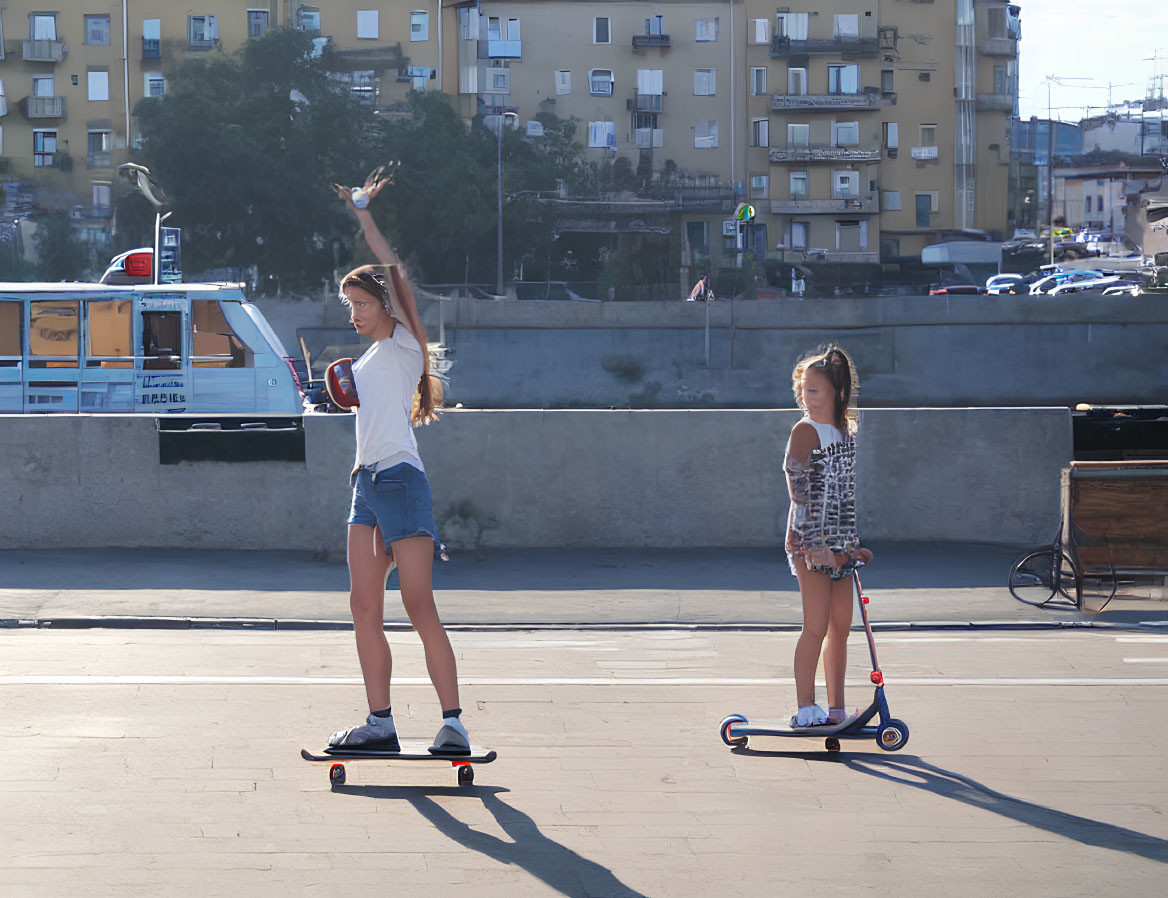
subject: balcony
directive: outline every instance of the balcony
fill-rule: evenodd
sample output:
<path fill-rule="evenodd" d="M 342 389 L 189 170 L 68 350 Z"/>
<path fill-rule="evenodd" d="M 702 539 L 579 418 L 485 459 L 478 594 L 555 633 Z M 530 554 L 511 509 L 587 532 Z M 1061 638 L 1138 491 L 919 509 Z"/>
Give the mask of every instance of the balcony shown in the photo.
<path fill-rule="evenodd" d="M 214 39 L 194 38 L 190 38 L 187 43 L 187 50 L 194 52 L 204 52 L 213 50 L 218 42 Z"/>
<path fill-rule="evenodd" d="M 823 162 L 827 163 L 842 162 L 875 162 L 881 159 L 881 151 L 879 147 L 843 147 L 820 145 L 813 146 L 800 146 L 770 149 L 769 160 L 774 163 L 795 162 Z"/>
<path fill-rule="evenodd" d="M 635 92 L 631 107 L 632 111 L 643 113 L 662 113 L 662 103 L 662 94 L 646 94 Z"/>
<path fill-rule="evenodd" d="M 66 115 L 66 102 L 64 96 L 29 96 L 20 101 L 19 106 L 26 119 L 63 119 Z"/>
<path fill-rule="evenodd" d="M 911 155 L 914 160 L 923 161 L 936 161 L 939 157 L 938 147 L 934 146 L 920 146 L 911 148 Z"/>
<path fill-rule="evenodd" d="M 979 43 L 979 49 L 982 55 L 989 56 L 1014 58 L 1018 56 L 1017 40 L 1013 38 L 983 38 Z"/>
<path fill-rule="evenodd" d="M 869 37 L 795 40 L 777 34 L 772 40 L 770 56 L 774 58 L 786 57 L 792 54 L 825 54 L 838 55 L 845 59 L 874 58 L 880 54 L 876 37 Z"/>
<path fill-rule="evenodd" d="M 406 68 L 406 61 L 400 43 L 389 45 L 363 46 L 349 48 L 335 48 L 332 54 L 337 71 L 374 70 L 400 70 Z"/>
<path fill-rule="evenodd" d="M 504 59 L 520 59 L 522 55 L 522 40 L 515 40 L 488 39 L 488 41 L 479 41 L 479 58 Z"/>
<path fill-rule="evenodd" d="M 669 34 L 644 34 L 632 36 L 632 44 L 633 48 L 657 47 L 662 48 L 669 48 L 671 45 Z"/>
<path fill-rule="evenodd" d="M 651 128 L 639 128 L 635 130 L 635 146 L 639 148 L 658 148 L 663 147 L 663 130 Z"/>
<path fill-rule="evenodd" d="M 142 38 L 142 60 L 157 60 L 161 58 L 161 39 Z"/>
<path fill-rule="evenodd" d="M 1015 99 L 1013 94 L 984 94 L 978 93 L 976 96 L 976 109 L 979 111 L 997 111 L 1009 113 L 1013 113 L 1014 107 Z"/>
<path fill-rule="evenodd" d="M 854 94 L 805 95 L 774 95 L 772 99 L 772 111 L 837 110 L 871 110 L 879 108 L 885 104 L 878 92 L 873 91 Z"/>
<path fill-rule="evenodd" d="M 27 61 L 56 63 L 62 61 L 68 53 L 67 45 L 63 41 L 49 40 L 23 40 L 23 58 Z"/>
<path fill-rule="evenodd" d="M 111 166 L 111 151 L 97 151 L 87 153 L 86 160 L 87 168 L 107 168 Z"/>
<path fill-rule="evenodd" d="M 686 211 L 731 211 L 737 198 L 735 191 L 731 185 L 685 185 L 678 189 L 676 202 L 679 209 Z"/>
<path fill-rule="evenodd" d="M 786 200 L 771 200 L 770 210 L 771 214 L 869 214 L 879 212 L 878 194 L 870 194 L 864 197 L 842 197 L 830 199 L 814 199 L 802 198 Z"/>

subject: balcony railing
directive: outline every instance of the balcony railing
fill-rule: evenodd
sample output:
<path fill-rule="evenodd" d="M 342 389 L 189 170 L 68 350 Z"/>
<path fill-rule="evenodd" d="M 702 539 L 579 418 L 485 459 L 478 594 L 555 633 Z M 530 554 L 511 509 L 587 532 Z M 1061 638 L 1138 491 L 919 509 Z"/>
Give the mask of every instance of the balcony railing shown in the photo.
<path fill-rule="evenodd" d="M 645 94 L 634 92 L 633 107 L 634 112 L 651 113 L 662 113 L 662 94 Z"/>
<path fill-rule="evenodd" d="M 57 119 L 64 118 L 66 114 L 66 99 L 62 96 L 30 96 L 21 101 L 22 111 L 27 119 Z"/>
<path fill-rule="evenodd" d="M 934 146 L 920 146 L 911 148 L 911 154 L 913 159 L 918 160 L 936 160 L 939 156 L 938 147 Z"/>
<path fill-rule="evenodd" d="M 23 58 L 30 61 L 49 62 L 58 62 L 64 59 L 68 52 L 67 46 L 63 41 L 49 40 L 24 40 L 23 45 Z"/>
<path fill-rule="evenodd" d="M 878 92 L 869 91 L 855 94 L 803 95 L 774 95 L 772 99 L 772 111 L 799 110 L 813 110 L 817 109 L 832 110 L 855 109 L 863 110 L 880 108 L 884 104 Z"/>
<path fill-rule="evenodd" d="M 142 38 L 142 60 L 152 60 L 161 58 L 161 39 L 156 39 Z"/>
<path fill-rule="evenodd" d="M 632 36 L 632 45 L 635 48 L 652 47 L 658 47 L 667 48 L 671 46 L 670 37 L 668 34 L 643 34 Z"/>
<path fill-rule="evenodd" d="M 785 200 L 771 200 L 771 214 L 821 214 L 854 213 L 867 214 L 879 212 L 879 203 L 876 193 L 861 197 L 843 197 L 828 199 L 815 199 L 801 198 Z"/>
<path fill-rule="evenodd" d="M 876 37 L 839 38 L 825 39 L 794 39 L 777 35 L 772 40 L 770 55 L 775 58 L 784 57 L 794 54 L 828 54 L 839 55 L 845 58 L 875 58 L 879 53 Z"/>
<path fill-rule="evenodd" d="M 1013 94 L 982 94 L 980 93 L 976 95 L 976 109 L 980 111 L 996 111 L 1013 112 L 1014 106 L 1014 98 Z"/>
<path fill-rule="evenodd" d="M 97 151 L 87 153 L 86 162 L 88 168 L 107 168 L 111 166 L 111 151 Z"/>
<path fill-rule="evenodd" d="M 522 57 L 522 40 L 513 40 L 490 39 L 484 42 L 480 41 L 480 58 L 511 58 L 518 59 Z"/>
<path fill-rule="evenodd" d="M 817 146 L 800 146 L 770 149 L 769 160 L 777 163 L 788 162 L 870 162 L 879 161 L 881 157 L 880 147 L 844 147 L 815 145 Z"/>
<path fill-rule="evenodd" d="M 1012 38 L 983 38 L 979 44 L 981 55 L 1003 57 L 1017 57 L 1018 53 L 1017 40 Z"/>

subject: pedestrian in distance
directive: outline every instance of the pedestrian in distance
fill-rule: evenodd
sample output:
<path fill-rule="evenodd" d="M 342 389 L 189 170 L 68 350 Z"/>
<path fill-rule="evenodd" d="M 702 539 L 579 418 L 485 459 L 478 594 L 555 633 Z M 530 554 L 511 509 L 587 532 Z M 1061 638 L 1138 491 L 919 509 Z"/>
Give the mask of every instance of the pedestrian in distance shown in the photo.
<path fill-rule="evenodd" d="M 432 587 L 433 563 L 438 536 L 433 518 L 431 491 L 412 428 L 437 419 L 442 402 L 442 385 L 430 372 L 427 340 L 405 269 L 376 225 L 367 205 L 393 180 L 379 167 L 357 191 L 334 184 L 337 193 L 360 223 L 365 241 L 382 266 L 361 266 L 341 279 L 341 296 L 356 331 L 374 342 L 351 367 L 351 377 L 340 377 L 354 395 L 345 397 L 346 405 L 356 408 L 356 459 L 351 478 L 352 503 L 348 521 L 347 558 L 351 584 L 350 599 L 358 653 L 370 712 L 365 723 L 332 734 L 329 745 L 400 751 L 390 700 L 392 657 L 384 632 L 385 583 L 392 564 L 397 566 L 404 609 L 423 644 L 427 668 L 442 708 L 442 724 L 429 750 L 434 753 L 470 752 L 469 738 L 460 717 L 456 659 L 435 605 Z"/>
<path fill-rule="evenodd" d="M 794 664 L 798 709 L 791 719 L 791 727 L 842 723 L 847 717 L 844 701 L 847 642 L 852 620 L 852 570 L 871 561 L 873 553 L 859 546 L 855 509 L 855 441 L 858 428 L 857 395 L 859 378 L 850 356 L 834 343 L 799 359 L 792 373 L 793 393 L 804 414 L 791 431 L 784 459 L 790 502 L 786 536 L 786 551 L 791 572 L 798 579 L 803 613 L 803 626 L 795 651 Z M 825 711 L 815 702 L 815 675 L 822 648 L 829 710 Z"/>

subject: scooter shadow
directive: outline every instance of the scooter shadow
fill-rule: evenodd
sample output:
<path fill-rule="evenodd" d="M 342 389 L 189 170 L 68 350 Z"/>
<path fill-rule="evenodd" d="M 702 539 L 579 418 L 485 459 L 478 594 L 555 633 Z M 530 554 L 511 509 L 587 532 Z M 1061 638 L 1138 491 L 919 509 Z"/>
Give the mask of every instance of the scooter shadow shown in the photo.
<path fill-rule="evenodd" d="M 812 762 L 842 764 L 852 770 L 903 786 L 910 786 L 1002 816 L 1083 844 L 1128 853 L 1168 865 L 1168 840 L 1100 821 L 1051 808 L 1001 792 L 962 774 L 942 768 L 914 755 L 802 751 L 797 752 L 763 751 L 740 747 L 732 750 L 739 755 L 796 758 Z"/>
<path fill-rule="evenodd" d="M 602 895 L 612 898 L 648 898 L 641 893 L 623 884 L 610 870 L 543 835 L 531 817 L 502 801 L 498 796 L 511 790 L 493 786 L 451 787 L 368 786 L 354 785 L 334 787 L 336 793 L 370 798 L 408 802 L 437 829 L 452 840 L 499 862 L 520 867 L 563 895 L 575 898 Z M 512 842 L 471 828 L 432 799 L 443 796 L 479 799 Z"/>

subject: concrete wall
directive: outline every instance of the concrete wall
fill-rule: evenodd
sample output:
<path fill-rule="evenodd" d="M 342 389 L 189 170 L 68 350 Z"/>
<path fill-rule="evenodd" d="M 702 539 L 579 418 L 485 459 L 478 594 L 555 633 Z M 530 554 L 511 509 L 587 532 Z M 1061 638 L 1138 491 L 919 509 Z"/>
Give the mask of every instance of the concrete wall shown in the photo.
<path fill-rule="evenodd" d="M 780 546 L 788 505 L 780 459 L 797 412 L 697 410 L 691 411 L 513 411 L 449 412 L 441 422 L 417 432 L 434 491 L 436 520 L 446 540 L 455 547 L 643 547 Z M 0 416 L 0 452 L 6 474 L 0 481 L 0 548 L 79 547 L 237 548 L 342 551 L 354 437 L 352 416 L 307 416 L 305 462 L 159 464 L 159 441 L 154 419 L 134 416 Z M 1029 543 L 1050 539 L 1057 528 L 1059 471 L 1072 457 L 1070 416 L 1065 409 L 874 410 L 863 412 L 859 462 L 859 518 L 864 538 L 885 540 L 962 540 Z"/>

